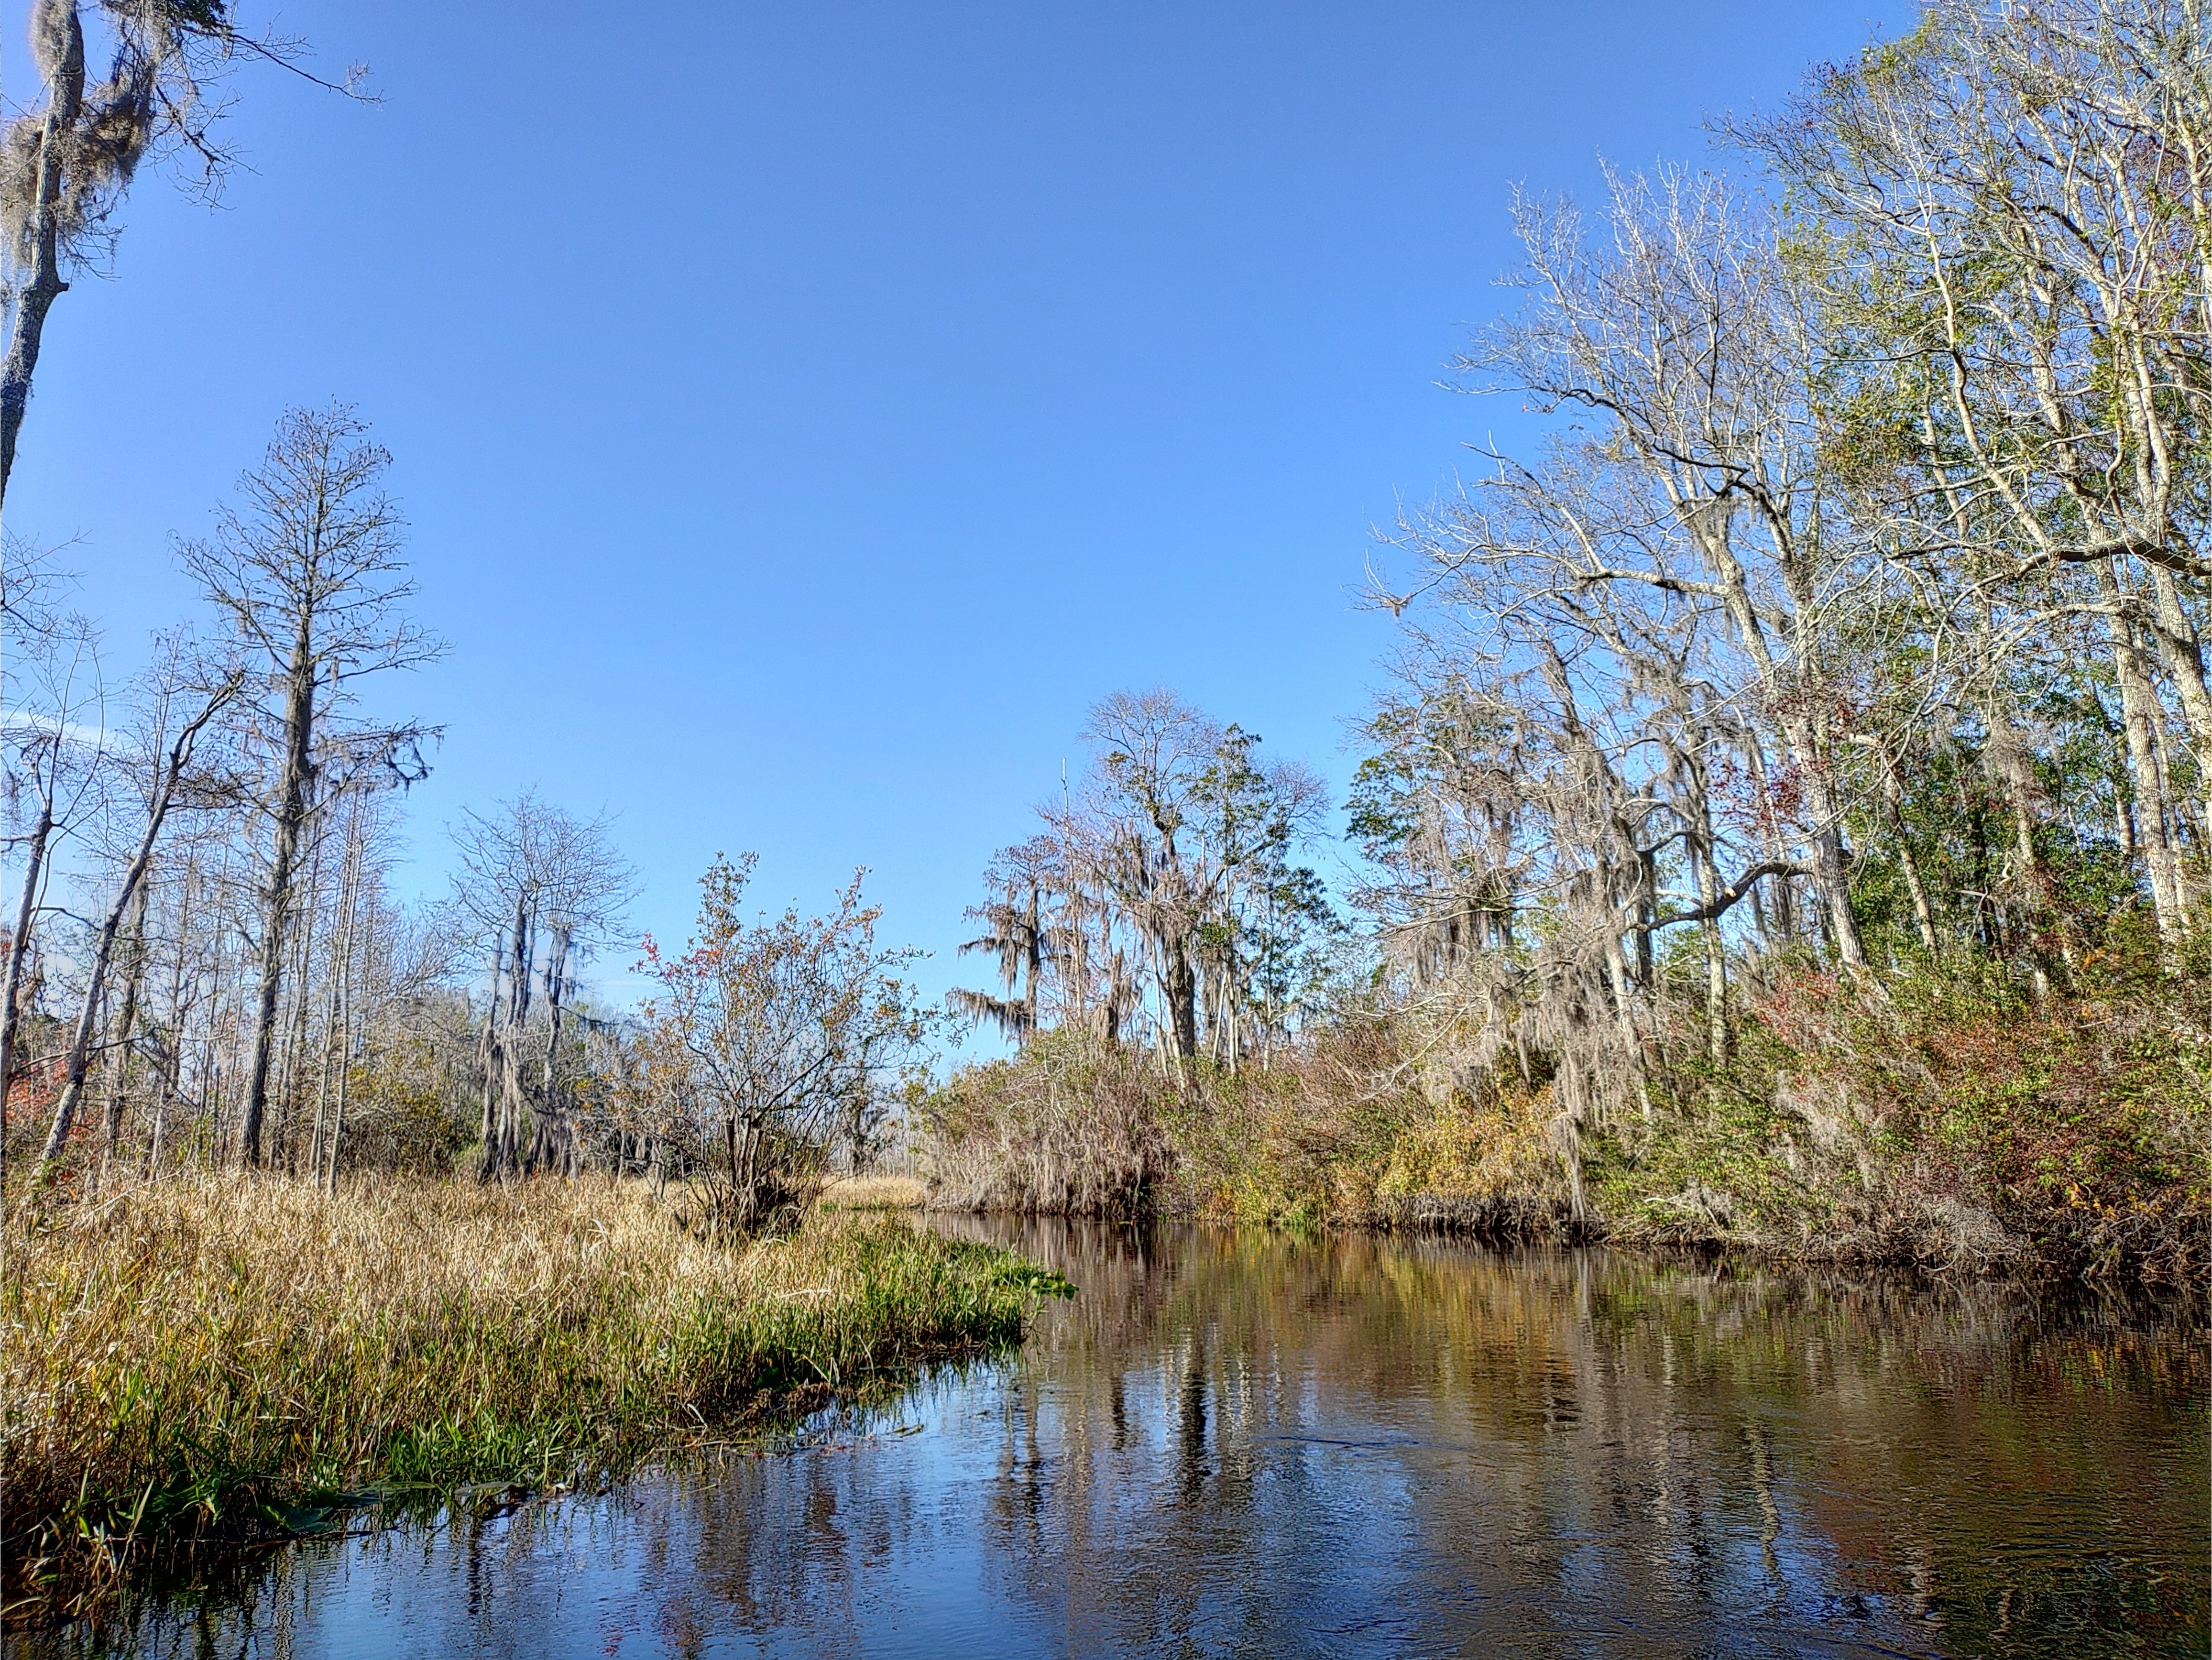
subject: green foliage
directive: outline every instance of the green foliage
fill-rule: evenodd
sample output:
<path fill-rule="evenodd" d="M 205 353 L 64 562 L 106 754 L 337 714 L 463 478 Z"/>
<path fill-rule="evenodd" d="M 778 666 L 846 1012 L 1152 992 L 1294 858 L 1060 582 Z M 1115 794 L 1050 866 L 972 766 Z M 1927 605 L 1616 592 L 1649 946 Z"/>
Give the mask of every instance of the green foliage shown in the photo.
<path fill-rule="evenodd" d="M 1737 1024 L 1730 1062 L 1681 1061 L 1662 1068 L 1653 1122 L 1607 1128 L 1592 1139 L 1586 1163 L 1595 1202 L 1620 1237 L 1747 1244 L 1790 1253 L 2111 1273 L 2129 1263 L 2150 1274 L 2184 1278 L 2204 1264 L 2212 1196 L 2203 1154 L 2212 1121 L 2207 1098 L 2207 986 L 2203 977 L 2145 975 L 2141 955 L 2115 950 L 2079 971 L 2073 988 L 2039 1000 L 2003 964 L 1982 958 L 1904 964 L 1879 987 L 1856 988 L 1815 968 L 1786 972 Z"/>
<path fill-rule="evenodd" d="M 1010 1257 L 1000 1264 L 996 1271 L 1000 1282 L 1027 1292 L 1063 1299 L 1070 1299 L 1077 1295 L 1077 1287 L 1061 1274 L 1026 1261 Z"/>
<path fill-rule="evenodd" d="M 436 1034 L 412 1031 L 401 1035 L 395 1043 L 349 1068 L 346 1117 L 341 1141 L 341 1168 L 436 1174 L 452 1171 L 478 1133 L 471 1110 L 475 1104 L 459 1095 L 441 1063 Z"/>

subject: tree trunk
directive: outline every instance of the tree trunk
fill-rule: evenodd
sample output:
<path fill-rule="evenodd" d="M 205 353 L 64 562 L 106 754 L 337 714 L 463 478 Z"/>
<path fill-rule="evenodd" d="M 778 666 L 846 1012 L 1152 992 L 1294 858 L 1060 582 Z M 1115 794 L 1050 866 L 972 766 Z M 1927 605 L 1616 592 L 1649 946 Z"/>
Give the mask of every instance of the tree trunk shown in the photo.
<path fill-rule="evenodd" d="M 488 1181 L 499 1174 L 495 1152 L 497 1132 L 497 1078 L 501 1058 L 499 1053 L 498 1025 L 505 947 L 504 928 L 495 932 L 489 978 L 489 985 L 483 1030 L 479 1041 L 478 1057 L 483 1076 L 480 1136 L 479 1178 Z"/>
<path fill-rule="evenodd" d="M 1644 1075 L 1644 1044 L 1637 1011 L 1633 982 L 1621 921 L 1627 909 L 1616 892 L 1609 892 L 1602 932 L 1604 961 L 1614 1018 L 1622 1044 L 1624 1064 L 1637 1090 L 1640 1116 L 1648 1124 L 1654 1114 Z"/>
<path fill-rule="evenodd" d="M 173 1055 L 162 1071 L 160 1078 L 142 1180 L 149 1183 L 158 1177 L 168 1108 L 175 1094 L 176 1070 Z"/>
<path fill-rule="evenodd" d="M 509 1174 L 521 1174 L 523 1122 L 529 1105 L 523 1071 L 526 1025 L 532 997 L 531 969 L 535 944 L 534 919 L 528 915 L 524 899 L 520 898 L 512 939 L 513 954 L 509 966 L 510 994 L 507 1006 L 508 1018 L 502 1049 L 501 1121 L 501 1152 L 503 1171 Z"/>
<path fill-rule="evenodd" d="M 532 926 L 527 891 L 518 892 L 514 915 L 507 934 L 507 995 L 503 1006 L 497 994 L 498 978 L 495 976 L 494 1025 L 487 1047 L 487 1136 L 480 1172 L 483 1180 L 503 1179 L 520 1172 L 521 1122 L 526 1106 L 521 1052 L 530 999 L 530 964 L 532 952 Z"/>
<path fill-rule="evenodd" d="M 1903 809 L 1905 794 L 1895 762 L 1886 747 L 1880 753 L 1885 794 L 1893 834 L 1896 841 L 1900 866 L 1913 909 L 1917 933 L 1923 946 L 1931 958 L 1940 953 L 1940 943 L 1932 908 L 1917 858 L 1912 849 Z"/>
<path fill-rule="evenodd" d="M 761 1190 L 763 1184 L 762 1151 L 764 1144 L 764 1128 L 762 1123 L 733 1116 L 727 1121 L 727 1145 L 730 1170 L 731 1199 L 726 1222 L 741 1235 L 755 1231 L 765 1219 Z"/>
<path fill-rule="evenodd" d="M 313 737 L 315 666 L 312 642 L 313 614 L 304 608 L 300 613 L 288 674 L 283 740 L 283 763 L 276 817 L 272 868 L 263 908 L 260 974 L 241 1128 L 241 1162 L 251 1167 L 262 1164 L 262 1134 L 299 840 L 308 811 L 308 793 L 313 777 Z"/>
<path fill-rule="evenodd" d="M 325 1025 L 318 1073 L 315 1111 L 310 1146 L 309 1171 L 321 1186 L 326 1154 L 325 1119 L 331 1097 L 331 1074 L 335 1050 L 341 1093 L 349 1058 L 349 1013 L 348 1005 L 355 934 L 360 856 L 360 797 L 356 797 L 349 825 L 347 843 L 342 865 L 339 903 L 339 935 L 325 1007 Z"/>
<path fill-rule="evenodd" d="M 150 875 L 139 882 L 132 909 L 131 920 L 124 939 L 126 967 L 121 1002 L 109 1042 L 109 1092 L 106 1115 L 106 1134 L 100 1171 L 101 1177 L 118 1155 L 127 1091 L 129 1064 L 145 965 L 145 929 L 153 884 Z"/>
<path fill-rule="evenodd" d="M 1182 1077 L 1184 1064 L 1195 1059 L 1198 1049 L 1197 976 L 1186 949 L 1179 939 L 1164 947 L 1163 994 L 1170 1016 L 1170 1044 L 1178 1078 Z"/>
<path fill-rule="evenodd" d="M 1808 788 L 1808 794 L 1817 794 L 1814 810 L 1825 824 L 1815 838 L 1815 861 L 1829 940 L 1847 969 L 1863 969 L 1866 961 L 1863 942 L 1850 902 L 1847 861 L 1841 829 L 1831 821 L 1833 815 L 1825 785 L 1815 790 Z"/>
<path fill-rule="evenodd" d="M 186 1037 L 183 996 L 185 970 L 185 942 L 191 939 L 191 903 L 198 873 L 196 861 L 188 859 L 180 885 L 176 933 L 179 946 L 172 966 L 167 998 L 167 1007 L 171 1026 L 160 1065 L 155 1110 L 142 1179 L 149 1183 L 157 1177 L 168 1108 L 178 1092 Z"/>
<path fill-rule="evenodd" d="M 336 1178 L 349 1095 L 349 1069 L 343 1064 L 326 1151 L 326 1171 L 323 1174 L 323 1184 L 329 1194 L 336 1195 Z"/>
<path fill-rule="evenodd" d="M 564 1177 L 573 1177 L 576 1171 L 574 1126 L 560 1090 L 558 1056 L 563 1024 L 566 968 L 572 944 L 566 927 L 556 927 L 549 956 L 545 982 L 549 1017 L 548 1044 L 542 1067 L 539 1104 L 531 1162 L 533 1167 L 554 1167 Z"/>
<path fill-rule="evenodd" d="M 338 1077 L 334 1113 L 326 1150 L 325 1169 L 315 1172 L 330 1194 L 335 1195 L 339 1149 L 349 1095 L 352 975 L 362 852 L 359 827 L 359 810 L 357 803 L 349 853 L 349 867 L 343 928 L 343 950 L 338 976 Z"/>
<path fill-rule="evenodd" d="M 1714 859 L 1711 817 L 1701 772 L 1692 772 L 1696 790 L 1692 804 L 1693 838 L 1691 849 L 1700 909 L 1707 913 L 1701 923 L 1706 970 L 1706 1045 L 1708 1058 L 1716 1067 L 1725 1064 L 1729 1052 L 1726 1013 L 1727 976 L 1724 938 L 1717 913 L 1721 897 L 1721 885 Z"/>
<path fill-rule="evenodd" d="M 0 1128 L 4 1128 L 7 1103 L 12 1084 L 15 1041 L 18 1030 L 23 977 L 48 843 L 54 824 L 51 788 L 41 799 L 40 809 L 27 844 L 22 889 L 9 954 L 4 989 L 4 1003 L 0 1003 Z M 0 1133 L 0 1178 L 5 1176 L 5 1135 Z"/>
<path fill-rule="evenodd" d="M 64 192 L 63 137 L 75 128 L 81 114 L 85 69 L 84 38 L 75 5 L 69 7 L 65 52 L 48 90 L 50 106 L 41 129 L 32 216 L 32 267 L 28 281 L 19 292 L 15 327 L 0 368 L 0 506 L 3 504 L 42 341 L 43 326 L 52 301 L 69 289 L 60 274 L 59 212 Z"/>
<path fill-rule="evenodd" d="M 2154 918 L 2161 939 L 2171 940 L 2179 933 L 2183 921 L 2179 874 L 2172 850 L 2166 820 L 2166 796 L 2149 723 L 2157 716 L 2157 696 L 2146 672 L 2132 623 L 2122 609 L 2122 591 L 2108 566 L 2099 567 L 2100 585 L 2107 605 L 2106 622 L 2122 701 L 2122 723 L 2136 804 L 2135 827 L 2150 885 Z"/>
<path fill-rule="evenodd" d="M 2202 646 L 2195 624 L 2185 608 L 2173 572 L 2154 566 L 2151 576 L 2160 654 L 2171 674 L 2198 762 L 2200 780 L 2207 775 L 2203 769 L 2212 766 L 2212 690 L 2208 690 Z"/>
<path fill-rule="evenodd" d="M 2013 887 L 2020 897 L 2021 941 L 2027 957 L 2034 994 L 2039 1000 L 2047 999 L 2051 990 L 2045 947 L 2050 925 L 2053 884 L 2035 845 L 2033 802 L 2039 787 L 2024 742 L 2003 711 L 1994 705 L 1984 713 L 1990 736 L 1989 753 L 2008 802 L 2013 842 L 2011 862 L 2016 873 Z"/>
<path fill-rule="evenodd" d="M 288 981 L 290 990 L 289 1019 L 283 1022 L 285 1034 L 281 1055 L 274 1063 L 278 1104 L 272 1164 L 281 1161 L 287 1175 L 298 1173 L 296 1123 L 305 1061 L 307 1036 L 312 1006 L 307 990 L 313 982 L 319 926 L 321 921 L 323 836 L 314 836 L 301 899 L 293 907 L 299 923 Z"/>
<path fill-rule="evenodd" d="M 64 1150 L 82 1095 L 89 1065 L 93 1036 L 104 994 L 105 981 L 126 909 L 131 906 L 145 874 L 167 810 L 166 799 L 153 813 L 116 899 L 107 911 L 95 940 L 80 1009 L 66 1057 L 64 1087 L 41 1157 L 41 1167 L 50 1166 Z"/>
<path fill-rule="evenodd" d="M 1785 862 L 1790 854 L 1781 836 L 1771 805 L 1772 796 L 1761 742 L 1753 734 L 1745 742 L 1744 755 L 1762 807 L 1760 817 L 1762 842 L 1766 860 L 1777 863 Z M 1786 946 L 1796 944 L 1801 935 L 1794 875 L 1784 874 L 1775 879 L 1771 923 L 1772 937 Z M 1759 919 L 1765 925 L 1769 920 L 1762 910 Z"/>
<path fill-rule="evenodd" d="M 1634 891 L 1636 953 L 1633 985 L 1645 994 L 1650 994 L 1656 985 L 1655 949 L 1653 937 L 1657 911 L 1656 854 L 1653 849 L 1637 848 L 1635 853 L 1637 874 Z M 1626 843 L 1634 848 L 1634 838 L 1626 825 L 1617 824 L 1616 828 Z"/>

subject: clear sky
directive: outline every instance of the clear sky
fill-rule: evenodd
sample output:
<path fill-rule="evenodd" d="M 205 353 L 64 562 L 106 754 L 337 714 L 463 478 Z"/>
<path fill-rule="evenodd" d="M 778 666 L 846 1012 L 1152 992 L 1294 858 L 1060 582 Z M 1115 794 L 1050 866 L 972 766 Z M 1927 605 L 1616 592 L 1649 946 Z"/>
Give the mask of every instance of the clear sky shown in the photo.
<path fill-rule="evenodd" d="M 70 550 L 119 657 L 194 603 L 171 562 L 171 533 L 197 534 L 287 403 L 352 400 L 393 453 L 426 622 L 452 642 L 447 661 L 384 689 L 389 706 L 447 726 L 412 808 L 411 890 L 443 887 L 445 823 L 528 784 L 580 812 L 610 807 L 646 883 L 638 925 L 680 939 L 700 869 L 716 849 L 759 851 L 762 899 L 818 901 L 861 863 L 893 937 L 932 949 L 931 990 L 986 972 L 951 955 L 983 863 L 1056 784 L 1087 705 L 1109 690 L 1164 684 L 1339 779 L 1392 627 L 1354 605 L 1370 526 L 1448 479 L 1467 441 L 1520 430 L 1517 410 L 1437 386 L 1467 327 L 1502 304 L 1510 183 L 1592 198 L 1601 155 L 1628 167 L 1705 156 L 1705 118 L 1784 98 L 1813 60 L 1844 57 L 1905 9 L 1826 0 L 1562 0 L 1559 4 L 1097 3 L 571 5 L 301 0 L 273 15 L 331 69 L 365 59 L 382 103 L 356 107 L 265 70 L 240 72 L 228 132 L 249 159 L 214 212 L 142 178 L 111 281 L 83 280 L 54 307 L 10 497 L 9 527 Z M 27 95 L 23 53 L 0 49 L 10 103 Z M 598 978 L 619 995 L 629 954 L 613 953 Z"/>

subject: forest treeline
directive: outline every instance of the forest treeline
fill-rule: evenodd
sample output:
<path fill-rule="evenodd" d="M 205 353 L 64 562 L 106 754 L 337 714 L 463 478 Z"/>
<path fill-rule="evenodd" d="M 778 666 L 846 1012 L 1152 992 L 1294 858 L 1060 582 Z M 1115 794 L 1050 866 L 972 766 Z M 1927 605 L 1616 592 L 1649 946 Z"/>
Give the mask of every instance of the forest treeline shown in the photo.
<path fill-rule="evenodd" d="M 614 824 L 526 792 L 452 824 L 451 893 L 409 907 L 392 886 L 404 811 L 439 727 L 385 713 L 441 645 L 416 625 L 386 456 L 349 409 L 295 410 L 181 563 L 204 602 L 121 688 L 49 557 L 9 544 L 5 745 L 14 892 L 0 1045 L 9 1183 L 82 1197 L 187 1171 L 462 1172 L 489 1183 L 599 1171 L 678 1184 L 686 1215 L 746 1233 L 803 1215 L 830 1167 L 911 1153 L 942 1204 L 1578 1231 L 1980 1263 L 2041 1256 L 2080 1268 L 2194 1261 L 2205 1237 L 2208 817 L 2212 708 L 2203 658 L 2212 351 L 2212 44 L 2195 0 L 1945 0 L 1910 35 L 1816 70 L 1777 114 L 1721 123 L 1725 167 L 1612 173 L 1595 209 L 1521 193 L 1508 306 L 1456 361 L 1464 390 L 1516 399 L 1541 435 L 1526 449 L 1479 451 L 1462 485 L 1384 535 L 1370 593 L 1402 633 L 1386 687 L 1358 723 L 1352 795 L 1164 690 L 1104 698 L 1085 727 L 1091 761 L 988 866 L 974 941 L 990 982 L 929 1007 L 856 882 L 817 915 L 755 909 L 749 857 L 716 860 L 686 946 L 642 946 L 650 996 L 617 1011 L 582 991 L 593 958 L 637 950 Z M 182 88 L 228 38 L 166 10 L 113 4 L 115 77 L 86 91 L 82 39 L 41 47 L 49 102 L 9 125 L 9 233 L 21 272 L 90 258 L 140 153 L 196 154 Z M 25 289 L 10 344 L 9 465 L 44 308 Z M 993 1030 L 1005 1057 L 933 1071 L 939 1040 L 963 1024 Z M 1342 806 L 1352 874 L 1323 878 Z"/>
<path fill-rule="evenodd" d="M 1461 385 L 1547 418 L 1528 449 L 1481 449 L 1462 487 L 1393 527 L 1372 589 L 1404 630 L 1392 683 L 1364 721 L 1349 818 L 1365 873 L 1349 897 L 1372 952 L 1344 953 L 1321 888 L 1294 860 L 1313 806 L 1302 774 L 1255 767 L 1251 739 L 1159 696 L 1100 705 L 1089 783 L 992 866 L 982 938 L 1002 984 L 963 1005 L 1022 1043 L 1017 1059 L 965 1072 L 929 1106 L 946 1176 L 972 1201 L 1112 1211 L 1169 1201 L 1218 1212 L 1572 1229 L 1982 1263 L 2037 1253 L 2084 1265 L 2201 1260 L 2205 1226 L 2207 772 L 2212 725 L 2203 650 L 2212 444 L 2212 41 L 2186 0 L 2005 0 L 1932 7 L 1911 34 L 1820 68 L 1777 114 L 1721 123 L 1728 170 L 1612 173 L 1596 209 L 1517 193 L 1512 306 L 1457 358 Z"/>
<path fill-rule="evenodd" d="M 803 1212 L 832 1152 L 866 1155 L 920 1061 L 931 1024 L 900 971 L 914 953 L 880 947 L 857 879 L 821 917 L 749 913 L 744 899 L 751 860 L 718 860 L 706 879 L 698 934 L 683 953 L 642 945 L 652 996 L 635 1010 L 611 1011 L 579 994 L 586 964 L 611 945 L 638 949 L 623 915 L 635 882 L 604 817 L 582 817 L 527 791 L 448 826 L 450 892 L 413 908 L 394 897 L 390 876 L 407 788 L 426 775 L 436 727 L 369 713 L 368 687 L 443 650 L 410 618 L 401 517 L 382 483 L 390 459 L 349 410 L 292 410 L 205 538 L 179 544 L 179 562 L 204 598 L 204 614 L 159 639 L 150 666 L 122 688 L 106 684 L 97 629 L 63 607 L 68 585 L 33 556 L 10 559 L 6 594 L 10 702 L 3 724 L 17 878 L 0 1042 L 10 1161 L 25 1183 L 93 1198 L 115 1182 L 241 1167 L 305 1177 L 335 1190 L 342 1170 L 467 1173 L 485 1183 L 598 1169 L 687 1182 L 702 1219 L 747 1231 Z"/>

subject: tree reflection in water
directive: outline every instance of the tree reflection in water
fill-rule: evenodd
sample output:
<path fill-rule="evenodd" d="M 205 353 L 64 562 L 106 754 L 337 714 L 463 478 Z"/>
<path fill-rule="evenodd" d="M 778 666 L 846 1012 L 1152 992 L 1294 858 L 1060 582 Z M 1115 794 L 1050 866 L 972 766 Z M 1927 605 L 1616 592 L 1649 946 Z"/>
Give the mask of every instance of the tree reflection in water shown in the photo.
<path fill-rule="evenodd" d="M 1073 1279 L 1082 1294 L 1046 1310 L 1020 1358 L 940 1372 L 888 1413 L 818 1420 L 798 1452 L 649 1475 L 611 1495 L 291 1553 L 244 1582 L 143 1609 L 130 1643 L 158 1653 L 580 1655 L 2203 1654 L 2208 1620 L 2207 1366 L 2200 1307 L 2051 1301 L 2018 1287 L 1787 1274 L 1583 1252 L 1497 1253 L 1447 1242 L 954 1219 L 939 1225 L 1015 1243 Z M 83 1639 L 37 1642 L 30 1652 L 87 1651 Z"/>

